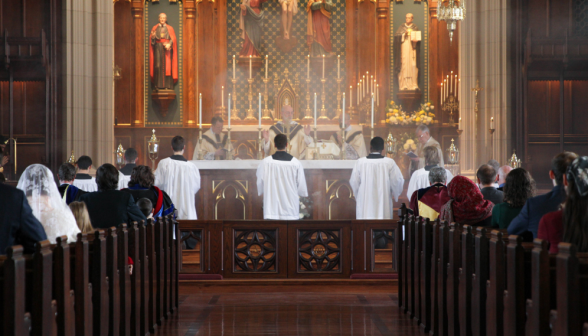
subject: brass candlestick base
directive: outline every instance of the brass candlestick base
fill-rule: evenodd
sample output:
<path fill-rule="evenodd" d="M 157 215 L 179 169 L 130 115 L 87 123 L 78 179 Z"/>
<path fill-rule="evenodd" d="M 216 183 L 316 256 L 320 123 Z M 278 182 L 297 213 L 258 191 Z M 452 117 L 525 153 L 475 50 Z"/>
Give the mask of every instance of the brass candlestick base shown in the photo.
<path fill-rule="evenodd" d="M 264 87 L 264 104 L 265 108 L 262 111 L 263 116 L 262 117 L 262 121 L 272 121 L 270 110 L 266 107 L 268 107 L 268 101 L 269 97 L 268 90 L 267 86 L 269 81 L 269 78 L 265 78 L 263 79 Z"/>
<path fill-rule="evenodd" d="M 201 129 L 200 127 L 200 133 L 198 141 L 199 146 L 198 157 L 197 155 L 198 160 L 203 160 L 203 154 L 202 145 L 203 137 L 202 139 L 203 133 L 202 127 Z"/>
<path fill-rule="evenodd" d="M 260 126 L 258 129 L 258 145 L 257 160 L 263 160 L 264 158 L 263 146 L 262 133 L 262 129 Z"/>
<path fill-rule="evenodd" d="M 231 127 L 227 128 L 227 143 L 228 147 L 227 148 L 228 151 L 226 156 L 226 160 L 233 160 L 233 147 L 231 141 Z"/>
<path fill-rule="evenodd" d="M 246 116 L 245 120 L 248 121 L 253 121 L 257 120 L 254 115 L 255 111 L 252 106 L 253 98 L 252 88 L 253 78 L 249 78 L 247 79 L 249 86 L 248 99 L 249 103 L 249 107 L 246 111 Z"/>
<path fill-rule="evenodd" d="M 327 79 L 323 78 L 321 80 L 322 85 L 321 102 L 322 106 L 320 110 L 320 117 L 317 119 L 322 120 L 329 120 L 328 116 L 327 115 L 327 111 L 325 107 L 325 102 L 326 98 L 325 91 L 325 86 L 326 80 Z"/>
<path fill-rule="evenodd" d="M 463 132 L 463 130 L 461 129 L 457 129 L 456 132 L 458 133 L 458 137 L 459 135 L 460 137 Z"/>
<path fill-rule="evenodd" d="M 338 78 L 336 79 L 337 85 L 337 106 L 335 115 L 333 118 L 333 120 L 340 120 L 342 113 L 341 103 L 342 99 L 342 93 L 340 88 L 342 80 L 342 78 Z"/>
<path fill-rule="evenodd" d="M 313 160 L 319 160 L 320 158 L 320 148 L 318 147 L 317 130 L 317 126 L 313 127 L 314 133 L 314 142 L 315 150 L 313 156 Z"/>
<path fill-rule="evenodd" d="M 341 159 L 343 160 L 347 160 L 347 157 L 345 147 L 346 139 L 345 130 L 342 126 L 341 129 Z"/>
<path fill-rule="evenodd" d="M 310 93 L 310 78 L 307 78 L 306 81 L 306 99 L 307 105 L 306 103 L 306 108 L 304 111 L 304 118 L 305 120 L 309 120 L 313 119 L 311 107 L 310 109 L 310 102 L 311 98 Z"/>
<path fill-rule="evenodd" d="M 231 81 L 233 85 L 232 94 L 232 102 L 233 104 L 231 112 L 231 120 L 239 121 L 241 120 L 238 115 L 237 99 L 236 84 L 237 80 L 234 78 L 232 78 Z"/>
<path fill-rule="evenodd" d="M 489 133 L 492 135 L 495 131 L 495 129 L 491 128 L 490 130 L 489 128 Z"/>

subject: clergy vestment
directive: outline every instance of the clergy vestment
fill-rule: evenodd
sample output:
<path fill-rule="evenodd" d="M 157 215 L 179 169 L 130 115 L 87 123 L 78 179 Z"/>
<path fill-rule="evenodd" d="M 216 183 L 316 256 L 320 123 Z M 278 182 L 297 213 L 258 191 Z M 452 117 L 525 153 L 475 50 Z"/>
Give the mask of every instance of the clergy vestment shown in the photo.
<path fill-rule="evenodd" d="M 346 151 L 347 159 L 353 160 L 368 156 L 365 142 L 362 131 L 363 131 L 363 127 L 358 125 L 349 125 L 345 130 L 345 147 L 342 149 Z M 331 140 L 335 141 L 340 147 L 341 143 L 336 139 L 335 135 L 331 136 Z M 339 135 L 339 139 L 342 140 L 342 130 L 335 133 Z"/>
<path fill-rule="evenodd" d="M 413 173 L 410 179 L 407 191 L 407 198 L 410 199 L 414 192 L 419 189 L 426 188 L 430 186 L 429 177 L 429 173 L 432 168 L 437 167 L 437 165 L 431 165 L 417 170 Z M 453 175 L 450 171 L 446 169 L 446 185 L 453 179 Z"/>
<path fill-rule="evenodd" d="M 127 188 L 128 188 L 128 184 L 130 180 L 132 171 L 136 166 L 137 165 L 133 163 L 131 164 L 127 164 L 119 170 L 119 178 L 118 189 L 121 190 Z"/>
<path fill-rule="evenodd" d="M 313 139 L 305 134 L 303 126 L 296 122 L 292 121 L 290 123 L 290 136 L 288 140 L 288 153 L 298 159 L 304 159 L 306 147 L 312 143 Z M 270 141 L 264 144 L 264 150 L 266 155 L 272 155 L 277 152 L 273 140 L 277 134 L 283 134 L 288 135 L 287 130 L 284 126 L 283 122 L 280 121 L 270 128 L 269 133 Z"/>
<path fill-rule="evenodd" d="M 171 198 L 175 206 L 178 210 L 178 219 L 189 219 L 193 220 L 197 219 L 195 203 L 195 195 L 200 188 L 201 179 L 199 171 L 195 164 L 186 160 L 182 155 L 172 155 L 171 157 L 161 160 L 158 165 L 155 175 L 155 185 L 168 194 Z"/>
<path fill-rule="evenodd" d="M 98 191 L 98 187 L 96 183 L 95 177 L 93 177 L 88 174 L 80 174 L 78 173 L 75 178 L 75 179 L 72 184 L 74 186 L 86 192 L 94 192 Z"/>
<path fill-rule="evenodd" d="M 308 193 L 305 179 L 304 170 L 300 161 L 284 151 L 280 151 L 272 155 L 265 158 L 258 167 L 256 175 L 257 177 L 257 187 L 259 196 L 264 195 L 263 200 L 264 219 L 293 220 L 299 220 L 299 197 L 307 197 Z"/>
<path fill-rule="evenodd" d="M 431 136 L 428 141 L 424 144 L 418 143 L 417 148 L 417 153 L 416 153 L 419 157 L 418 167 L 414 168 L 416 169 L 420 169 L 425 167 L 425 162 L 423 150 L 426 147 L 430 146 L 435 147 L 437 148 L 440 160 L 439 166 L 444 168 L 444 165 L 443 152 L 439 143 Z M 412 165 L 414 166 L 415 164 L 413 161 Z"/>
<path fill-rule="evenodd" d="M 385 157 L 378 153 L 372 153 L 366 157 L 358 160 L 355 165 L 349 182 L 353 190 L 356 200 L 356 219 L 391 219 L 393 215 L 393 198 L 396 202 L 403 189 L 404 180 L 400 170 L 393 159 Z"/>
<path fill-rule="evenodd" d="M 451 200 L 448 194 L 447 187 L 441 183 L 437 183 L 426 188 L 419 189 L 414 192 L 410 198 L 409 206 L 415 216 L 421 216 L 429 219 L 432 221 L 438 219 L 442 207 Z"/>
<path fill-rule="evenodd" d="M 216 134 L 210 129 L 202 135 L 202 147 L 201 148 L 197 139 L 196 144 L 193 156 L 193 160 L 197 160 L 198 158 L 200 147 L 203 152 L 203 160 L 215 160 L 215 151 L 223 147 L 227 152 L 229 149 L 228 137 L 226 133 Z M 222 156 L 221 159 L 225 159 Z"/>

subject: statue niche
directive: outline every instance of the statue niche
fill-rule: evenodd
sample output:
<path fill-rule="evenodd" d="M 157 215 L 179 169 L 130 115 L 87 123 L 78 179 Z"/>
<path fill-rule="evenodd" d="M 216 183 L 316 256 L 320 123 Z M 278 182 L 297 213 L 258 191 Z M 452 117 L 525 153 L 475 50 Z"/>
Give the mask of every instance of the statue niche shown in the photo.
<path fill-rule="evenodd" d="M 281 120 L 281 106 L 288 105 L 292 106 L 294 112 L 294 116 L 293 120 L 299 120 L 299 105 L 298 100 L 299 96 L 296 89 L 297 85 L 292 85 L 289 79 L 289 73 L 288 69 L 285 69 L 284 74 L 284 78 L 281 84 L 276 92 L 275 99 L 273 118 L 275 120 Z M 279 82 L 278 81 L 276 73 L 275 83 Z"/>

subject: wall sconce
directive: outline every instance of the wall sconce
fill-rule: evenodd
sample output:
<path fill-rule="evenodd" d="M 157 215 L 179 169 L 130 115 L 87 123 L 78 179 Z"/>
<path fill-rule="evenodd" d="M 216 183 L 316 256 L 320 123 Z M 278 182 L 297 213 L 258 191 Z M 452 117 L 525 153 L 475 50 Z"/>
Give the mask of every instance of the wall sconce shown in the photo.
<path fill-rule="evenodd" d="M 122 72 L 121 68 L 115 65 L 113 69 L 113 78 L 114 80 L 118 80 L 122 79 Z"/>
<path fill-rule="evenodd" d="M 390 131 L 389 134 L 386 140 L 386 149 L 388 154 L 393 158 L 397 151 L 398 141 L 398 140 L 394 138 Z"/>
<path fill-rule="evenodd" d="M 121 169 L 124 164 L 124 148 L 121 146 L 123 145 L 119 143 L 119 145 L 115 153 L 116 157 L 116 163 L 119 169 Z"/>
<path fill-rule="evenodd" d="M 514 149 L 513 148 L 513 153 L 510 160 L 509 159 L 509 164 L 513 169 L 520 168 L 521 168 L 521 161 L 517 156 Z"/>
<path fill-rule="evenodd" d="M 157 139 L 155 134 L 155 130 L 154 129 L 152 130 L 153 134 L 148 142 L 148 148 L 149 158 L 151 159 L 152 163 L 152 169 L 155 170 L 155 164 L 154 166 L 155 161 L 158 157 L 159 143 L 159 139 Z"/>
<path fill-rule="evenodd" d="M 451 139 L 452 142 L 450 146 L 447 150 L 449 152 L 448 156 L 448 160 L 447 160 L 449 164 L 454 165 L 459 163 L 459 149 L 455 146 L 454 141 L 454 139 Z"/>

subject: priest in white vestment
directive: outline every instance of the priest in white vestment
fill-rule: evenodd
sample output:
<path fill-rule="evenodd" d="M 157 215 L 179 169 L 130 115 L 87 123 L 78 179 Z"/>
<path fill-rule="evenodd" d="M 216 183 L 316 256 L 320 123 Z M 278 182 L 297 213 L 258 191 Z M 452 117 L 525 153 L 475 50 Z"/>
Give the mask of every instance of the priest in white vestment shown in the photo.
<path fill-rule="evenodd" d="M 95 177 L 90 176 L 90 171 L 92 167 L 92 159 L 88 156 L 84 155 L 79 158 L 76 163 L 76 166 L 78 170 L 72 185 L 86 192 L 94 192 L 98 191 L 98 187 L 96 183 Z"/>
<path fill-rule="evenodd" d="M 431 146 L 437 148 L 439 158 L 440 158 L 439 166 L 444 168 L 443 152 L 440 145 L 430 134 L 429 128 L 425 125 L 419 125 L 416 130 L 416 136 L 418 141 L 416 154 L 419 158 L 413 158 L 411 166 L 413 171 L 420 169 L 425 167 L 425 160 L 423 151 L 425 147 Z"/>
<path fill-rule="evenodd" d="M 438 151 L 436 147 L 428 146 L 423 149 L 423 151 L 425 162 L 425 166 L 415 171 L 412 175 L 410 179 L 407 191 L 407 198 L 410 200 L 414 192 L 420 189 L 426 188 L 430 186 L 429 175 L 430 170 L 435 167 L 439 167 L 440 160 Z M 453 179 L 453 175 L 449 170 L 445 169 L 446 173 L 446 185 Z"/>
<path fill-rule="evenodd" d="M 193 160 L 198 160 L 200 150 L 202 150 L 203 160 L 224 160 L 228 151 L 230 150 L 227 133 L 222 132 L 224 122 L 222 118 L 218 116 L 214 116 L 211 121 L 211 128 L 202 135 L 202 146 L 196 139 L 196 144 L 193 156 Z"/>
<path fill-rule="evenodd" d="M 346 127 L 344 131 L 340 130 L 336 132 L 331 136 L 331 140 L 335 141 L 345 152 L 347 160 L 355 160 L 367 156 L 367 150 L 363 134 L 363 127 L 359 125 L 351 125 L 350 118 L 350 114 L 345 114 L 345 125 Z M 345 143 L 342 147 L 341 141 L 342 143 L 343 132 L 345 132 Z"/>
<path fill-rule="evenodd" d="M 264 150 L 266 155 L 271 155 L 276 152 L 276 148 L 270 139 L 274 139 L 277 134 L 284 134 L 288 136 L 288 147 L 286 151 L 297 159 L 305 159 L 305 151 L 307 146 L 313 143 L 313 139 L 310 135 L 311 130 L 310 125 L 304 127 L 298 123 L 292 120 L 293 116 L 293 108 L 289 105 L 282 106 L 282 117 L 283 121 L 280 121 L 268 129 L 263 131 L 264 143 Z"/>
<path fill-rule="evenodd" d="M 161 160 L 158 165 L 155 175 L 155 185 L 169 195 L 178 211 L 177 219 L 188 219 L 193 220 L 197 219 L 195 203 L 195 196 L 200 188 L 201 179 L 199 171 L 195 164 L 186 160 L 183 155 L 185 147 L 184 137 L 176 136 L 172 140 L 172 146 L 174 153 L 171 157 Z"/>
<path fill-rule="evenodd" d="M 392 219 L 393 215 L 393 200 L 397 202 L 399 196 L 403 190 L 404 179 L 400 170 L 393 159 L 383 156 L 382 152 L 384 149 L 384 140 L 380 137 L 374 137 L 370 143 L 370 153 L 367 157 L 359 159 L 356 163 L 349 182 L 351 186 L 356 199 L 356 219 Z"/>
<path fill-rule="evenodd" d="M 285 220 L 299 220 L 299 197 L 308 197 L 308 192 L 303 167 L 300 161 L 286 152 L 287 138 L 285 134 L 279 134 L 274 138 L 274 143 L 277 150 L 274 154 L 265 158 L 258 167 L 256 175 L 257 177 L 257 187 L 259 196 L 263 195 L 263 201 L 264 219 Z"/>

